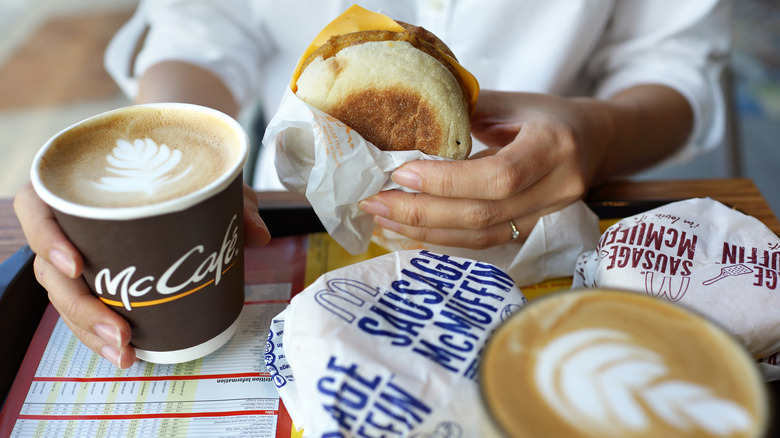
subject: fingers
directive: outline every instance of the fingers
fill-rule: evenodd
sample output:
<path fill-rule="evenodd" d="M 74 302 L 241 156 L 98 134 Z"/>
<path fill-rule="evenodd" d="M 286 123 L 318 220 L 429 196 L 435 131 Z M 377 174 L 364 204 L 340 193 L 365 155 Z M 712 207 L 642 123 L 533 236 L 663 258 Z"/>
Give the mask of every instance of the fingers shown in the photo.
<path fill-rule="evenodd" d="M 493 150 L 479 158 L 459 161 L 414 161 L 405 164 L 393 173 L 392 178 L 396 183 L 408 188 L 441 197 L 503 200 L 526 190 L 555 169 L 571 153 L 576 144 L 573 132 L 565 125 L 553 122 L 539 121 L 524 126 L 516 136 L 513 142 L 492 154 Z"/>
<path fill-rule="evenodd" d="M 532 186 L 523 193 L 500 200 L 467 199 L 438 197 L 433 195 L 408 193 L 395 190 L 381 192 L 361 202 L 359 206 L 362 211 L 409 226 L 414 227 L 478 230 L 506 223 L 512 219 L 521 217 L 541 211 L 548 212 L 557 207 L 561 208 L 578 199 L 581 193 L 580 185 L 575 184 L 576 180 L 565 182 L 553 182 L 551 177 Z M 555 200 L 549 194 L 550 186 L 554 186 L 556 193 Z"/>
<path fill-rule="evenodd" d="M 519 195 L 505 201 L 484 201 L 440 198 L 424 194 L 415 194 L 396 191 L 386 191 L 364 201 L 359 205 L 362 210 L 375 215 L 374 220 L 375 224 L 416 240 L 441 245 L 480 249 L 506 243 L 512 240 L 512 230 L 509 220 L 513 221 L 520 234 L 516 241 L 521 243 L 525 240 L 540 217 L 562 209 L 574 201 L 576 197 L 565 197 L 557 202 L 552 202 L 534 193 L 544 190 L 535 186 L 530 189 L 528 196 Z"/>
<path fill-rule="evenodd" d="M 55 219 L 52 211 L 34 192 L 31 183 L 27 183 L 17 194 L 14 201 L 14 209 L 19 219 L 27 241 L 33 251 L 53 265 L 63 274 L 71 278 L 80 277 L 84 262 L 79 252 L 62 231 Z"/>
<path fill-rule="evenodd" d="M 380 216 L 374 218 L 375 224 L 415 240 L 426 242 L 438 245 L 477 249 L 484 249 L 510 242 L 522 243 L 526 240 L 540 217 L 563 208 L 556 206 L 549 209 L 541 210 L 519 218 L 511 219 L 519 233 L 517 238 L 513 239 L 513 230 L 509 220 L 487 227 L 478 229 L 437 228 L 408 226 Z"/>
<path fill-rule="evenodd" d="M 416 161 L 408 163 L 402 166 L 392 174 L 393 181 L 407 188 L 442 197 L 457 198 L 488 199 L 502 199 L 521 190 L 526 187 L 529 180 L 523 166 L 502 160 L 499 154 L 476 159 L 451 162 L 439 161 Z"/>
<path fill-rule="evenodd" d="M 261 247 L 266 245 L 269 241 L 271 237 L 266 225 L 260 216 L 258 210 L 258 203 L 256 194 L 245 182 L 243 187 L 244 207 L 245 245 L 252 247 Z"/>
<path fill-rule="evenodd" d="M 120 368 L 129 368 L 135 362 L 135 351 L 129 344 L 131 333 L 129 325 L 126 321 L 98 300 L 89 290 L 84 280 L 80 278 L 84 262 L 79 252 L 61 230 L 51 210 L 35 193 L 29 182 L 17 194 L 14 201 L 14 208 L 31 249 L 37 254 L 34 264 L 34 270 L 37 280 L 49 293 L 49 299 L 73 333 L 88 347 Z"/>
<path fill-rule="evenodd" d="M 477 230 L 465 229 L 431 228 L 421 227 L 412 227 L 378 216 L 375 219 L 375 224 L 415 240 L 438 245 L 477 249 L 484 249 L 509 242 L 512 236 L 511 227 L 508 222 Z M 518 230 L 521 234 L 517 240 L 519 244 L 526 239 L 533 225 L 527 228 L 518 226 Z M 516 227 L 519 222 L 515 220 Z"/>
<path fill-rule="evenodd" d="M 517 136 L 506 146 L 489 149 L 478 158 L 461 161 L 416 161 L 405 164 L 392 175 L 394 182 L 422 193 L 407 193 L 399 191 L 386 191 L 365 200 L 360 205 L 361 210 L 374 215 L 376 224 L 417 240 L 438 244 L 474 248 L 483 248 L 508 242 L 513 237 L 509 220 L 514 220 L 523 240 L 540 217 L 561 209 L 583 196 L 588 187 L 588 177 L 582 170 L 578 132 L 568 124 L 553 119 L 529 118 L 521 126 L 509 127 L 511 121 L 505 122 L 506 132 L 514 132 Z"/>
<path fill-rule="evenodd" d="M 416 240 L 442 245 L 480 249 L 506 243 L 512 240 L 512 230 L 509 221 L 513 221 L 521 235 L 516 239 L 519 243 L 525 240 L 540 217 L 558 211 L 580 198 L 585 188 L 580 178 L 560 178 L 558 173 L 570 173 L 562 171 L 552 173 L 534 184 L 525 191 L 502 200 L 446 198 L 425 194 L 396 191 L 385 191 L 361 202 L 360 209 L 373 215 L 376 224 Z"/>
<path fill-rule="evenodd" d="M 461 228 L 473 230 L 482 229 L 511 218 L 515 215 L 507 211 L 507 203 L 501 201 L 442 198 L 425 194 L 415 194 L 392 190 L 382 192 L 361 202 L 359 207 L 365 212 L 411 226 L 418 227 L 449 228 Z"/>
<path fill-rule="evenodd" d="M 119 368 L 128 368 L 135 362 L 135 351 L 129 344 L 131 333 L 130 325 L 122 318 L 105 305 L 91 293 L 83 279 L 71 279 L 64 275 L 44 258 L 36 257 L 34 264 L 34 270 L 37 280 L 49 293 L 49 299 L 58 311 L 65 322 L 77 337 L 91 350 L 107 359 Z"/>

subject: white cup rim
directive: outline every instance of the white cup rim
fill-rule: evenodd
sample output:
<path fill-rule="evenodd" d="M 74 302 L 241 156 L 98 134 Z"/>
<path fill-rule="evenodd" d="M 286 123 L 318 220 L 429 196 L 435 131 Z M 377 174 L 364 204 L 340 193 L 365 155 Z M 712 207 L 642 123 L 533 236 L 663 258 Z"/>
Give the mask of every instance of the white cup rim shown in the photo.
<path fill-rule="evenodd" d="M 248 135 L 238 121 L 224 113 L 214 109 L 198 105 L 182 103 L 153 103 L 127 106 L 98 114 L 73 124 L 52 136 L 36 154 L 33 160 L 30 172 L 32 185 L 37 195 L 47 204 L 56 210 L 69 215 L 92 219 L 111 220 L 130 220 L 156 216 L 181 211 L 193 206 L 213 195 L 223 190 L 240 175 L 248 156 Z M 105 207 L 89 206 L 69 201 L 58 196 L 46 187 L 42 180 L 38 171 L 43 157 L 53 142 L 66 132 L 80 125 L 105 116 L 132 108 L 177 108 L 195 111 L 213 116 L 224 122 L 234 130 L 239 140 L 239 154 L 226 172 L 218 178 L 200 189 L 177 198 L 146 205 L 127 207 Z"/>

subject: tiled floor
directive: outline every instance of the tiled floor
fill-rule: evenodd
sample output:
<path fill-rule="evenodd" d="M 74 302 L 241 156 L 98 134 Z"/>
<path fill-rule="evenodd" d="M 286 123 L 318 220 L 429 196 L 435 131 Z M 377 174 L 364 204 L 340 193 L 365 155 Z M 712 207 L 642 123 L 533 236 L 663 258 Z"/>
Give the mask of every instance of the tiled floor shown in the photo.
<path fill-rule="evenodd" d="M 45 140 L 60 130 L 86 117 L 129 103 L 101 70 L 101 55 L 106 39 L 133 9 L 139 0 L 0 0 L 0 197 L 11 197 L 27 179 L 32 157 Z M 776 213 L 780 216 L 780 139 L 780 6 L 774 5 L 774 0 L 743 0 L 737 2 L 735 24 L 735 53 L 742 169 L 741 174 L 754 179 Z M 660 173 L 665 177 L 715 177 L 712 157 L 707 157 L 683 173 L 675 170 Z M 21 87 L 25 81 L 35 81 L 35 87 Z M 74 25 L 73 20 L 82 20 Z"/>

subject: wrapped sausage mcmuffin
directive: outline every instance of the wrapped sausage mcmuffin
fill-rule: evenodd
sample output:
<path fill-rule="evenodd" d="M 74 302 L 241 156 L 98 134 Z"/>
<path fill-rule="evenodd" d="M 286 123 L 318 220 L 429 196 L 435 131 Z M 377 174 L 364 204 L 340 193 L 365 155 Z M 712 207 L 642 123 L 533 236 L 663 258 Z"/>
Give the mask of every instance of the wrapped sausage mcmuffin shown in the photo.
<path fill-rule="evenodd" d="M 391 173 L 404 163 L 416 160 L 452 160 L 467 158 L 471 150 L 470 117 L 480 92 L 477 80 L 457 62 L 454 54 L 434 35 L 422 28 L 395 21 L 383 15 L 352 6 L 321 31 L 301 57 L 277 112 L 269 123 L 263 141 L 265 147 L 275 152 L 275 165 L 282 183 L 290 190 L 305 194 L 325 228 L 334 240 L 353 255 L 364 252 L 372 239 L 387 250 L 424 249 L 489 262 L 507 271 L 518 284 L 534 284 L 545 279 L 570 275 L 576 258 L 581 252 L 591 249 L 599 234 L 597 218 L 581 201 L 541 219 L 523 246 L 513 242 L 484 250 L 439 247 L 418 242 L 382 228 L 375 235 L 372 217 L 358 209 L 358 202 L 383 190 L 398 189 L 407 190 L 391 181 Z M 506 223 L 507 237 L 512 228 Z"/>
<path fill-rule="evenodd" d="M 265 147 L 275 149 L 277 174 L 286 188 L 305 194 L 330 235 L 350 253 L 357 254 L 367 250 L 374 227 L 371 217 L 358 209 L 357 202 L 380 191 L 400 187 L 391 181 L 390 173 L 405 162 L 423 159 L 465 159 L 471 151 L 470 116 L 476 103 L 479 87 L 475 78 L 461 66 L 444 43 L 423 28 L 396 21 L 354 5 L 324 28 L 302 55 L 277 112 L 268 125 L 263 141 Z"/>

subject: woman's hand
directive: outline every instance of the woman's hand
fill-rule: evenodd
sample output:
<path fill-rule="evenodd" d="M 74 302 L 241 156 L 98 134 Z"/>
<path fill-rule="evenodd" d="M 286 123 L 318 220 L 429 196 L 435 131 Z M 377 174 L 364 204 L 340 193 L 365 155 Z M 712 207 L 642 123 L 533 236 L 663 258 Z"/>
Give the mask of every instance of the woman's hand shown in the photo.
<path fill-rule="evenodd" d="M 109 308 L 91 293 L 81 274 L 84 264 L 83 258 L 59 227 L 50 208 L 42 202 L 28 182 L 15 196 L 14 207 L 30 247 L 36 254 L 34 269 L 37 280 L 48 292 L 50 300 L 72 332 L 88 347 L 120 368 L 129 368 L 135 362 L 135 350 L 130 346 L 131 330 L 126 320 Z M 268 243 L 270 236 L 257 210 L 257 199 L 253 191 L 244 184 L 244 208 L 245 242 L 248 246 L 262 246 Z"/>
<path fill-rule="evenodd" d="M 585 196 L 590 188 L 612 176 L 641 169 L 657 162 L 678 148 L 690 132 L 690 107 L 680 95 L 666 87 L 650 85 L 630 89 L 609 101 L 581 98 L 572 99 L 540 94 L 482 91 L 472 122 L 472 134 L 490 148 L 467 160 L 451 162 L 433 161 L 415 161 L 402 166 L 391 176 L 396 183 L 422 193 L 385 191 L 361 202 L 360 209 L 375 216 L 375 224 L 414 239 L 435 244 L 481 249 L 512 241 L 513 225 L 519 232 L 518 242 L 524 241 L 539 218 L 556 211 Z M 667 117 L 679 117 L 671 125 Z"/>

